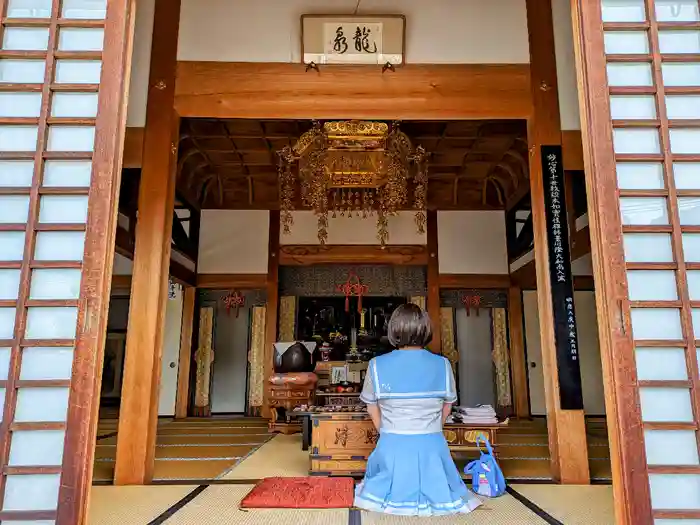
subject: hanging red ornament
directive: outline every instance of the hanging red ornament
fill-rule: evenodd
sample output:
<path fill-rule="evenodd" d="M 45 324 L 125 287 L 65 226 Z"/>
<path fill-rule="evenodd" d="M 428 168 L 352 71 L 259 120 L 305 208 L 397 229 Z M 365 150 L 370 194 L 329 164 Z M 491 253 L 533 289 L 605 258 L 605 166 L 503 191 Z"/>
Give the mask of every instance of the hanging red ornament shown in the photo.
<path fill-rule="evenodd" d="M 227 295 L 223 300 L 226 307 L 227 316 L 230 312 L 231 308 L 235 308 L 235 314 L 237 319 L 239 313 L 239 309 L 245 305 L 245 296 L 237 291 L 230 291 Z"/>
<path fill-rule="evenodd" d="M 481 303 L 481 298 L 478 294 L 472 295 L 464 293 L 461 297 L 461 301 L 464 306 L 466 310 L 467 316 L 469 316 L 472 308 L 474 308 L 478 317 Z"/>
<path fill-rule="evenodd" d="M 336 286 L 337 290 L 345 295 L 345 311 L 349 313 L 349 298 L 353 296 L 358 296 L 358 313 L 361 313 L 362 309 L 362 297 L 368 293 L 369 287 L 361 283 L 360 279 L 354 271 L 349 271 L 348 278 L 345 283 Z"/>

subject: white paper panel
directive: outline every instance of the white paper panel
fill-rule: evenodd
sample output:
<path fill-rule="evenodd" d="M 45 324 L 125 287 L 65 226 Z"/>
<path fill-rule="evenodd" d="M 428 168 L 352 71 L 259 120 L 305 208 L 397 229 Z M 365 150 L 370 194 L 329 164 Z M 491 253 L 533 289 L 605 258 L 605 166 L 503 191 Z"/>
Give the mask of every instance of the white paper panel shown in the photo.
<path fill-rule="evenodd" d="M 0 117 L 23 118 L 35 118 L 39 117 L 41 108 L 41 93 L 29 92 L 0 92 Z"/>
<path fill-rule="evenodd" d="M 55 82 L 59 83 L 76 84 L 99 84 L 100 80 L 101 66 L 101 61 L 77 60 L 57 59 L 56 64 Z"/>
<path fill-rule="evenodd" d="M 700 64 L 692 63 L 662 63 L 662 74 L 665 87 L 689 87 L 700 86 Z"/>
<path fill-rule="evenodd" d="M 700 119 L 700 96 L 690 95 L 668 95 L 666 98 L 666 103 L 667 115 L 669 119 Z"/>
<path fill-rule="evenodd" d="M 0 339 L 13 339 L 16 310 L 14 307 L 0 307 Z"/>
<path fill-rule="evenodd" d="M 641 86 L 652 86 L 653 84 L 651 65 L 647 63 L 607 63 L 607 74 L 609 86 L 614 87 Z M 700 82 L 700 68 L 698 68 L 698 82 Z"/>
<path fill-rule="evenodd" d="M 16 300 L 18 297 L 21 273 L 19 269 L 0 269 L 0 300 Z"/>
<path fill-rule="evenodd" d="M 75 307 L 29 307 L 27 310 L 27 317 L 25 334 L 25 338 L 30 339 L 73 339 L 76 333 L 78 309 Z"/>
<path fill-rule="evenodd" d="M 69 394 L 69 388 L 32 388 L 24 387 L 18 389 L 15 416 L 15 421 L 20 422 L 65 422 L 67 417 Z"/>
<path fill-rule="evenodd" d="M 655 154 L 660 152 L 659 132 L 655 129 L 618 128 L 613 130 L 614 151 L 619 154 Z"/>
<path fill-rule="evenodd" d="M 663 174 L 663 167 L 661 163 L 645 163 L 621 162 L 616 164 L 616 170 L 619 188 L 632 190 L 643 189 L 663 189 L 665 186 Z"/>
<path fill-rule="evenodd" d="M 695 308 L 691 310 L 691 315 L 695 339 L 700 339 L 700 309 L 695 309 Z"/>
<path fill-rule="evenodd" d="M 644 430 L 646 456 L 649 465 L 695 465 L 699 464 L 697 444 L 694 431 L 688 430 Z"/>
<path fill-rule="evenodd" d="M 675 154 L 696 154 L 700 153 L 700 129 L 693 129 L 671 128 L 669 132 L 671 152 Z"/>
<path fill-rule="evenodd" d="M 30 160 L 0 160 L 0 186 L 11 187 L 22 187 L 26 188 L 31 187 L 34 170 L 34 162 Z"/>
<path fill-rule="evenodd" d="M 654 519 L 654 525 L 700 525 L 700 519 Z"/>
<path fill-rule="evenodd" d="M 104 40 L 104 29 L 100 28 L 64 28 L 59 31 L 59 43 L 58 50 L 63 51 L 77 52 L 86 51 L 102 51 Z"/>
<path fill-rule="evenodd" d="M 107 0 L 63 0 L 62 5 L 62 15 L 65 18 L 80 19 L 104 19 L 106 16 L 106 6 Z"/>
<path fill-rule="evenodd" d="M 8 9 L 7 14 L 8 18 L 50 18 L 51 14 L 51 0 L 9 0 Z"/>
<path fill-rule="evenodd" d="M 659 42 L 660 52 L 664 54 L 675 54 L 700 53 L 700 31 L 680 30 L 661 30 L 659 33 Z"/>
<path fill-rule="evenodd" d="M 10 231 L 6 232 L 0 232 L 0 261 L 21 261 L 23 258 L 25 239 L 25 232 L 19 231 Z"/>
<path fill-rule="evenodd" d="M 73 348 L 57 347 L 25 347 L 23 350 L 20 375 L 20 380 L 67 380 L 71 378 L 73 360 L 74 352 Z"/>
<path fill-rule="evenodd" d="M 61 152 L 90 152 L 94 150 L 95 128 L 91 126 L 60 126 L 54 125 L 49 127 L 47 150 Z"/>
<path fill-rule="evenodd" d="M 621 96 L 615 95 L 610 97 L 611 118 L 622 120 L 647 119 L 651 120 L 656 118 L 656 104 L 654 96 L 641 95 L 635 96 Z"/>
<path fill-rule="evenodd" d="M 3 511 L 55 510 L 58 507 L 58 497 L 60 481 L 60 474 L 40 475 L 13 475 L 7 476 L 6 486 L 3 507 Z"/>
<path fill-rule="evenodd" d="M 14 126 L 2 125 L 0 128 L 0 151 L 9 152 L 24 152 L 35 151 L 37 144 L 38 128 L 35 126 Z"/>
<path fill-rule="evenodd" d="M 687 270 L 687 280 L 689 293 L 689 297 L 691 301 L 700 301 L 700 270 Z"/>
<path fill-rule="evenodd" d="M 692 197 L 678 197 L 678 205 L 680 221 L 682 226 L 700 225 L 700 198 Z"/>
<path fill-rule="evenodd" d="M 3 37 L 3 50 L 12 51 L 46 51 L 48 47 L 49 33 L 49 29 L 40 27 L 35 28 L 27 27 L 6 27 Z"/>
<path fill-rule="evenodd" d="M 675 510 L 693 510 L 700 509 L 700 475 L 694 474 L 650 474 L 649 479 L 651 494 L 652 509 Z"/>
<path fill-rule="evenodd" d="M 623 240 L 625 259 L 628 262 L 673 262 L 673 254 L 671 244 L 671 238 L 670 234 L 640 233 L 624 233 Z"/>
<path fill-rule="evenodd" d="M 98 93 L 66 93 L 58 92 L 53 94 L 52 105 L 52 117 L 78 118 L 93 118 L 97 116 L 98 98 Z"/>
<path fill-rule="evenodd" d="M 79 269 L 33 269 L 32 273 L 30 289 L 30 299 L 35 300 L 65 300 L 78 299 L 80 290 L 81 272 Z"/>
<path fill-rule="evenodd" d="M 683 340 L 680 317 L 680 311 L 677 309 L 631 308 L 631 317 L 634 340 Z"/>
<path fill-rule="evenodd" d="M 0 380 L 7 380 L 9 373 L 9 367 L 11 355 L 11 348 L 7 347 L 2 347 L 0 350 Z M 2 405 L 0 405 L 0 413 L 2 410 Z"/>
<path fill-rule="evenodd" d="M 0 388 L 0 421 L 2 421 L 4 417 L 4 411 L 6 395 L 6 389 L 4 388 Z"/>
<path fill-rule="evenodd" d="M 687 380 L 688 378 L 684 348 L 654 348 L 638 347 L 635 351 L 638 380 Z"/>
<path fill-rule="evenodd" d="M 693 415 L 689 390 L 681 388 L 657 388 L 643 387 L 639 389 L 642 419 L 645 422 L 693 422 Z"/>
<path fill-rule="evenodd" d="M 89 187 L 91 179 L 92 163 L 88 160 L 83 161 L 49 160 L 44 163 L 44 170 L 43 187 Z"/>
<path fill-rule="evenodd" d="M 627 272 L 629 298 L 633 301 L 678 300 L 675 272 L 671 270 L 631 270 Z"/>
<path fill-rule="evenodd" d="M 42 60 L 28 60 L 6 59 L 0 59 L 0 83 L 38 84 L 43 83 L 45 75 L 45 62 Z"/>
<path fill-rule="evenodd" d="M 700 234 L 694 234 L 685 233 L 682 234 L 682 238 L 684 257 L 685 262 L 700 262 Z"/>
<path fill-rule="evenodd" d="M 700 20 L 700 15 L 698 11 L 698 0 L 654 0 L 656 16 L 658 22 L 683 22 L 696 21 Z"/>
<path fill-rule="evenodd" d="M 604 33 L 605 54 L 645 54 L 649 53 L 649 44 L 646 32 L 640 31 L 608 31 Z"/>
<path fill-rule="evenodd" d="M 30 195 L 0 195 L 0 223 L 7 224 L 25 224 L 28 219 Z"/>
<path fill-rule="evenodd" d="M 65 432 L 58 430 L 36 430 L 32 431 L 15 431 L 12 433 L 9 462 L 9 466 L 60 466 L 62 462 L 65 437 Z"/>
<path fill-rule="evenodd" d="M 87 222 L 88 199 L 88 195 L 45 195 L 40 198 L 39 215 L 39 222 L 47 224 L 83 224 Z"/>
<path fill-rule="evenodd" d="M 35 259 L 41 261 L 82 261 L 84 254 L 84 250 L 85 232 L 59 231 L 43 231 L 37 233 L 36 238 L 35 255 Z"/>
<path fill-rule="evenodd" d="M 646 20 L 646 14 L 643 0 L 602 0 L 602 17 L 604 22 L 642 22 Z"/>
<path fill-rule="evenodd" d="M 653 197 L 648 198 L 644 197 L 639 198 L 635 197 L 625 197 L 620 199 L 620 203 L 623 225 L 669 225 L 667 205 L 666 199 Z"/>
<path fill-rule="evenodd" d="M 673 171 L 675 184 L 677 189 L 700 189 L 700 163 L 692 162 L 677 162 L 673 164 Z"/>

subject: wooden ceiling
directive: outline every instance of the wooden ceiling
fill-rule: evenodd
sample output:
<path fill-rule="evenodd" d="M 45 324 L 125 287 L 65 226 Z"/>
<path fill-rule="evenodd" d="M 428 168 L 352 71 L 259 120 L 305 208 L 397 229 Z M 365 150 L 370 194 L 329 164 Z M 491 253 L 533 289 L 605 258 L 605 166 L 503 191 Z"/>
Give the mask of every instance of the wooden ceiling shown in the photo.
<path fill-rule="evenodd" d="M 297 120 L 198 119 L 182 119 L 179 153 L 177 188 L 183 194 L 205 209 L 274 209 L 278 207 L 277 151 L 295 142 L 299 136 L 312 126 L 311 120 Z M 512 198 L 522 194 L 528 183 L 526 121 L 464 121 L 405 121 L 400 124 L 415 146 L 421 145 L 430 153 L 428 203 L 431 209 L 501 209 Z"/>

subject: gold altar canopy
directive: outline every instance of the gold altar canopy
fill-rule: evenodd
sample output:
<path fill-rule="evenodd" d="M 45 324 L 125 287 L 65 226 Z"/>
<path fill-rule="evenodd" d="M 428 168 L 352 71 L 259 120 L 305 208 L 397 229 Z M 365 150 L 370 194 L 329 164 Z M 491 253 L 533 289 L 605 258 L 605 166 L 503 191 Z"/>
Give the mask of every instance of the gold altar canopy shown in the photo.
<path fill-rule="evenodd" d="M 321 245 L 325 244 L 328 234 L 328 216 L 377 216 L 378 241 L 384 246 L 388 239 L 388 218 L 404 207 L 413 207 L 416 211 L 416 225 L 419 232 L 423 233 L 426 221 L 427 180 L 427 154 L 422 147 L 413 148 L 407 135 L 401 132 L 397 124 L 390 126 L 383 122 L 337 121 L 323 124 L 316 123 L 312 129 L 302 135 L 296 144 L 278 152 L 280 159 L 279 169 L 280 173 L 281 216 L 284 232 L 289 234 L 293 221 L 292 212 L 297 205 L 296 192 L 299 187 L 302 207 L 310 207 L 318 217 L 318 238 Z M 409 205 L 409 193 L 413 193 L 413 202 Z"/>

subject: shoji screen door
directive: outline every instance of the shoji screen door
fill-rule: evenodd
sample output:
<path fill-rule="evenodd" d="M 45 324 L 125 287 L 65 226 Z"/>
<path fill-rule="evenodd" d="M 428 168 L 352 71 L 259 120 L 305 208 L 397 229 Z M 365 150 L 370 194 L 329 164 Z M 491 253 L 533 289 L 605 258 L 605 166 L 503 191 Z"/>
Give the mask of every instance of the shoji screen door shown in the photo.
<path fill-rule="evenodd" d="M 669 525 L 700 522 L 700 466 L 698 450 L 698 424 L 700 416 L 697 342 L 700 338 L 700 16 L 698 0 L 576 0 L 574 10 L 589 195 L 601 335 L 606 372 L 607 406 L 611 421 L 611 439 L 619 523 Z"/>
<path fill-rule="evenodd" d="M 128 0 L 0 0 L 0 311 L 0 406 L 4 406 L 0 428 L 0 521 L 4 524 L 84 524 L 84 510 L 89 487 L 99 393 L 96 382 L 101 372 L 106 311 L 111 273 L 116 199 L 124 124 L 124 86 L 131 34 Z"/>

